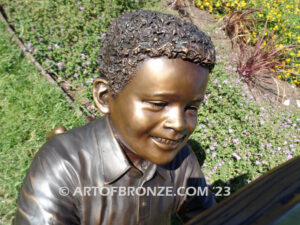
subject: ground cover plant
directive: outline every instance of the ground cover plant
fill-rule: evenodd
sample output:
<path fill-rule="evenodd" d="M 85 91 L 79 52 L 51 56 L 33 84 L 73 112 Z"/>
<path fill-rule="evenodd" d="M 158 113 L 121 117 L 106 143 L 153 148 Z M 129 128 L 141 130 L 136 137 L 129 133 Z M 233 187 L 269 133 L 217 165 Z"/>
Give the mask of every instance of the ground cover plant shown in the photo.
<path fill-rule="evenodd" d="M 11 40 L 11 36 L 7 34 L 4 26 L 0 21 L 0 51 L 1 55 L 0 62 L 0 136 L 0 196 L 1 200 L 0 207 L 0 224 L 11 224 L 10 221 L 16 209 L 16 200 L 19 189 L 26 172 L 36 152 L 45 141 L 46 134 L 58 125 L 63 124 L 69 129 L 84 124 L 84 117 L 77 114 L 69 105 L 57 87 L 49 83 L 39 72 L 36 68 L 25 59 L 23 54 L 16 44 L 12 44 Z"/>
<path fill-rule="evenodd" d="M 192 137 L 190 142 L 200 161 L 212 191 L 216 192 L 218 186 L 229 186 L 232 193 L 268 170 L 293 157 L 300 155 L 299 129 L 300 121 L 299 112 L 280 111 L 274 110 L 267 105 L 256 103 L 246 87 L 241 80 L 233 78 L 237 71 L 236 67 L 228 66 L 227 62 L 218 61 L 216 67 L 212 73 L 205 101 L 199 110 L 198 125 Z M 74 116 L 74 112 L 69 109 L 68 105 L 61 95 L 48 85 L 42 82 L 34 68 L 24 60 L 20 50 L 15 46 L 11 44 L 2 26 L 0 48 L 2 58 L 0 60 L 0 97 L 5 100 L 0 102 L 0 118 L 1 130 L 5 130 L 0 135 L 0 179 L 0 194 L 3 199 L 0 206 L 1 224 L 9 224 L 15 209 L 16 196 L 33 156 L 45 141 L 46 133 L 56 126 L 62 124 L 69 128 L 83 124 L 83 117 Z M 97 29 L 92 26 L 104 26 L 106 21 L 108 25 L 111 19 L 123 10 L 140 6 L 144 2 L 138 1 L 119 1 L 114 7 L 101 0 L 104 15 L 99 18 L 92 13 L 95 7 L 91 1 L 71 1 L 65 6 L 62 1 L 44 1 L 35 8 L 36 1 L 12 1 L 0 0 L 9 12 L 9 20 L 16 28 L 17 33 L 25 42 L 26 48 L 38 59 L 47 70 L 56 74 L 59 79 L 68 79 L 70 83 L 70 88 L 92 100 L 90 95 L 93 76 L 97 76 L 96 60 L 97 50 L 105 31 L 105 27 Z M 96 112 L 91 104 L 89 110 L 91 114 Z M 223 196 L 216 196 L 218 201 L 222 200 Z M 112 9 L 119 6 L 120 12 Z M 76 26 L 71 26 L 73 19 Z"/>
<path fill-rule="evenodd" d="M 234 192 L 246 184 L 252 181 L 262 174 L 293 157 L 300 155 L 300 111 L 292 112 L 285 110 L 276 110 L 268 104 L 262 103 L 257 103 L 249 92 L 248 86 L 235 76 L 236 72 L 236 68 L 229 66 L 225 63 L 219 62 L 213 72 L 209 83 L 205 100 L 199 111 L 198 122 L 198 126 L 192 137 L 196 142 L 195 150 L 201 162 L 205 157 L 205 161 L 202 167 L 208 182 L 212 187 L 212 191 L 217 191 L 216 186 L 229 186 L 232 192 Z M 216 196 L 217 200 L 221 200 L 225 196 Z"/>
<path fill-rule="evenodd" d="M 284 46 L 297 45 L 299 46 L 300 42 L 299 27 L 300 29 L 299 8 L 299 2 L 292 0 L 228 0 L 194 0 L 195 5 L 214 14 L 219 18 L 223 18 L 227 23 L 226 28 L 230 29 L 226 31 L 234 35 L 233 39 L 240 39 L 244 41 L 255 45 L 258 40 L 258 36 L 262 33 L 265 38 L 262 46 L 266 45 L 270 39 L 274 38 L 280 34 L 280 37 L 273 47 L 280 48 Z M 299 48 L 294 47 L 292 48 L 286 49 L 284 56 L 277 59 L 281 60 L 282 66 L 274 69 L 281 72 L 280 74 L 276 74 L 278 79 L 286 80 L 298 86 L 300 85 L 300 65 L 298 59 L 300 56 L 300 52 Z M 266 31 L 264 31 L 264 25 L 267 20 L 269 21 Z M 292 65 L 295 67 L 287 67 L 285 70 L 285 65 Z"/>
<path fill-rule="evenodd" d="M 93 79 L 98 76 L 98 69 L 96 63 L 99 47 L 106 30 L 114 18 L 118 17 L 121 13 L 129 10 L 138 9 L 148 4 L 150 7 L 155 0 L 149 3 L 145 0 L 122 0 L 106 1 L 102 0 L 94 1 L 81 1 L 75 0 L 71 1 L 57 0 L 59 1 L 45 0 L 39 1 L 33 0 L 19 1 L 1 0 L 0 3 L 4 8 L 7 14 L 9 23 L 14 27 L 18 36 L 24 43 L 26 50 L 30 52 L 43 67 L 47 72 L 55 76 L 58 82 L 66 82 L 65 88 L 71 91 L 77 90 L 75 98 L 79 102 L 87 101 L 85 99 L 92 99 L 90 89 L 86 89 L 93 83 Z M 85 104 L 87 113 L 95 116 L 94 106 L 91 103 Z"/>

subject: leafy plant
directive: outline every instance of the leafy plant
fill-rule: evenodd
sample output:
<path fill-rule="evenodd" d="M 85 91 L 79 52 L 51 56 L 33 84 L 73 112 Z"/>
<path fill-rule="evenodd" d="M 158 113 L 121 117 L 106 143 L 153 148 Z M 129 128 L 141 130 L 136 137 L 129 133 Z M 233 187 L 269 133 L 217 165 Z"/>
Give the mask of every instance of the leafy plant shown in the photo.
<path fill-rule="evenodd" d="M 266 33 L 268 21 L 265 24 L 264 30 L 258 38 L 256 45 L 254 49 L 250 54 L 250 56 L 245 55 L 245 48 L 243 44 L 240 44 L 240 51 L 241 55 L 238 61 L 237 66 L 237 73 L 247 84 L 252 85 L 262 84 L 265 80 L 266 76 L 275 75 L 282 72 L 288 71 L 288 69 L 293 67 L 282 63 L 282 61 L 286 53 L 290 49 L 298 46 L 292 44 L 283 46 L 277 47 L 277 42 L 281 36 L 275 36 L 273 32 L 271 39 L 266 41 L 266 37 L 264 34 Z"/>
<path fill-rule="evenodd" d="M 272 32 L 276 35 L 280 35 L 280 39 L 276 40 L 277 44 L 275 47 L 287 46 L 293 44 L 299 44 L 300 42 L 299 30 L 300 26 L 300 21 L 298 18 L 300 4 L 296 1 L 292 0 L 243 0 L 239 1 L 235 0 L 194 0 L 194 4 L 201 9 L 206 10 L 213 14 L 218 18 L 228 18 L 233 15 L 227 29 L 235 42 L 239 42 L 250 43 L 254 45 L 257 43 L 257 34 L 262 32 L 264 29 L 264 24 L 267 19 L 269 21 L 269 25 L 264 35 L 269 36 Z M 277 78 L 288 81 L 300 87 L 300 65 L 298 59 L 300 56 L 300 51 L 295 48 L 291 48 L 281 57 L 282 64 L 293 65 L 293 67 L 289 67 L 277 76 Z M 239 16 L 246 10 L 250 11 L 258 8 L 262 9 L 259 12 L 248 15 L 251 28 L 244 25 L 241 25 L 239 21 Z M 254 26 L 251 26 L 252 22 L 255 22 Z"/>
<path fill-rule="evenodd" d="M 250 15 L 260 10 L 261 9 L 253 9 L 245 11 L 243 10 L 236 11 L 232 11 L 229 15 L 224 17 L 223 19 L 225 23 L 224 28 L 223 28 L 228 36 L 229 36 L 231 40 L 233 45 L 239 43 L 249 43 L 251 37 L 250 35 L 254 28 L 256 24 L 255 19 L 254 19 L 248 15 Z"/>
<path fill-rule="evenodd" d="M 246 84 L 232 75 L 236 73 L 236 68 L 231 68 L 223 62 L 219 62 L 211 74 L 204 102 L 200 107 L 198 117 L 198 125 L 191 138 L 198 142 L 200 147 L 193 148 L 199 159 L 206 158 L 202 167 L 208 182 L 212 187 L 217 186 L 229 186 L 231 189 L 231 193 L 253 180 L 261 174 L 265 172 L 288 159 L 300 154 L 299 137 L 299 124 L 300 126 L 299 112 L 292 113 L 292 112 L 281 110 L 276 111 L 266 104 L 255 102 Z M 222 199 L 218 195 L 217 200 Z M 227 71 L 223 70 L 227 67 Z"/>
<path fill-rule="evenodd" d="M 85 0 L 69 0 L 71 1 L 59 0 L 55 1 L 49 0 L 41 0 L 38 4 L 36 0 L 18 0 L 14 1 L 6 0 L 1 0 L 1 5 L 7 14 L 9 22 L 15 29 L 17 35 L 24 43 L 26 51 L 30 52 L 49 74 L 56 78 L 57 82 L 61 83 L 64 88 L 75 94 L 72 97 L 91 115 L 95 115 L 96 111 L 92 103 L 92 98 L 90 91 L 93 81 L 98 75 L 98 69 L 96 61 L 101 41 L 104 36 L 107 29 L 113 20 L 124 12 L 141 8 L 150 4 L 145 0 L 111 0 L 107 1 L 99 0 L 95 1 Z M 158 0 L 150 2 L 153 3 Z"/>

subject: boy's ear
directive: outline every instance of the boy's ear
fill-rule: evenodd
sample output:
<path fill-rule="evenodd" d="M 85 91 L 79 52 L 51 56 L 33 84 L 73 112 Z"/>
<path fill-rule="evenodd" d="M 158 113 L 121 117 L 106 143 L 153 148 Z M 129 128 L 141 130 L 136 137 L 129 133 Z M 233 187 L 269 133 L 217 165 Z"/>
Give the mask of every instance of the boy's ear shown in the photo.
<path fill-rule="evenodd" d="M 99 78 L 98 78 L 94 80 L 93 87 L 93 91 L 92 89 L 93 94 L 93 98 L 96 105 L 100 111 L 104 114 L 109 114 L 110 110 L 109 107 L 110 89 L 107 81 L 103 79 Z"/>

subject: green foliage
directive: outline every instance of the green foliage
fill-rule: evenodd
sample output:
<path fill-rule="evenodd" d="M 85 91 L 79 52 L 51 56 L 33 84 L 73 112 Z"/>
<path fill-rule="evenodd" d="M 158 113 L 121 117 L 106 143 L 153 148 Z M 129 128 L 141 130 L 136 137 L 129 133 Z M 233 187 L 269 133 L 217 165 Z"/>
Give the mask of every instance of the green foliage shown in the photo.
<path fill-rule="evenodd" d="M 255 10 L 259 10 L 255 13 L 252 13 L 247 16 L 242 18 L 240 17 L 238 22 L 239 24 L 238 29 L 235 30 L 235 37 L 239 37 L 248 42 L 255 44 L 258 39 L 258 33 L 266 36 L 262 45 L 266 45 L 269 40 L 280 35 L 280 39 L 275 43 L 275 47 L 280 47 L 284 46 L 297 45 L 299 46 L 300 40 L 299 30 L 300 26 L 299 11 L 299 1 L 289 0 L 195 0 L 195 5 L 201 9 L 207 10 L 215 15 L 219 18 L 238 16 L 238 17 L 248 11 Z M 278 77 L 280 79 L 287 80 L 299 86 L 300 84 L 300 66 L 298 58 L 300 57 L 300 50 L 296 48 L 285 49 L 285 53 L 284 57 L 279 57 L 275 60 L 281 60 L 283 64 L 293 65 L 293 68 L 289 68 L 282 72 Z M 266 31 L 264 31 L 264 25 L 268 19 L 268 26 Z M 251 20 L 251 26 L 249 26 L 249 20 Z"/>
<path fill-rule="evenodd" d="M 203 166 L 203 170 L 209 183 L 212 184 L 212 191 L 217 186 L 230 186 L 232 193 L 252 180 L 276 166 L 295 156 L 300 155 L 299 132 L 300 123 L 299 112 L 294 113 L 287 111 L 276 111 L 268 105 L 258 104 L 254 101 L 245 84 L 239 80 L 235 79 L 228 75 L 228 72 L 235 73 L 235 69 L 220 63 L 219 62 L 211 75 L 204 104 L 200 107 L 198 121 L 198 126 L 192 137 L 199 144 L 200 148 L 196 149 L 196 153 L 200 159 L 206 154 L 205 164 Z M 222 199 L 222 196 L 217 196 L 218 200 Z"/>
<path fill-rule="evenodd" d="M 276 112 L 266 105 L 259 105 L 253 101 L 241 81 L 231 78 L 235 68 L 218 63 L 211 75 L 205 102 L 199 109 L 199 119 L 198 126 L 192 137 L 194 149 L 200 161 L 205 160 L 203 171 L 214 192 L 216 186 L 230 186 L 233 192 L 263 173 L 292 157 L 300 154 L 299 137 L 299 112 Z M 45 141 L 45 136 L 48 131 L 61 124 L 69 128 L 84 124 L 83 117 L 76 116 L 57 89 L 39 76 L 38 71 L 25 60 L 21 52 L 15 45 L 11 45 L 10 38 L 5 32 L 4 26 L 0 23 L 0 50 L 1 54 L 0 63 L 0 118 L 1 130 L 5 132 L 0 133 L 0 195 L 3 200 L 0 209 L 0 224 L 9 224 L 15 209 L 17 193 L 26 172 L 35 153 Z M 153 1 L 131 1 L 127 0 L 109 1 L 94 1 L 88 0 L 82 1 L 44 0 L 40 1 L 32 0 L 17 1 L 1 0 L 8 14 L 10 22 L 15 26 L 17 34 L 25 41 L 26 48 L 35 56 L 48 71 L 55 73 L 62 79 L 67 79 L 72 82 L 69 88 L 91 98 L 90 89 L 92 80 L 97 74 L 96 58 L 102 37 L 112 20 L 125 11 L 151 5 Z"/>
<path fill-rule="evenodd" d="M 10 220 L 15 212 L 17 194 L 21 186 L 22 181 L 35 153 L 42 145 L 45 141 L 46 134 L 55 127 L 62 124 L 69 128 L 84 124 L 84 117 L 75 113 L 70 107 L 68 102 L 64 98 L 56 86 L 51 84 L 40 74 L 36 68 L 27 61 L 19 48 L 10 42 L 11 38 L 6 32 L 4 25 L 0 22 L 0 52 L 1 56 L 0 61 L 0 140 L 0 196 L 1 200 L 0 211 L 0 224 L 11 224 Z"/>
<path fill-rule="evenodd" d="M 83 96 L 88 98 L 92 101 L 90 91 L 94 78 L 98 76 L 98 69 L 96 63 L 99 48 L 103 37 L 112 20 L 127 11 L 140 8 L 146 5 L 151 5 L 145 0 L 99 0 L 95 1 L 89 0 L 80 1 L 76 0 L 69 1 L 61 0 L 56 1 L 50 0 L 44 0 L 40 1 L 32 0 L 20 0 L 16 1 L 2 0 L 5 10 L 9 17 L 9 21 L 15 28 L 17 34 L 25 43 L 26 50 L 32 53 L 34 57 L 38 60 L 47 71 L 58 76 L 58 81 L 66 80 L 70 81 L 69 90 L 76 90 L 83 89 Z"/>

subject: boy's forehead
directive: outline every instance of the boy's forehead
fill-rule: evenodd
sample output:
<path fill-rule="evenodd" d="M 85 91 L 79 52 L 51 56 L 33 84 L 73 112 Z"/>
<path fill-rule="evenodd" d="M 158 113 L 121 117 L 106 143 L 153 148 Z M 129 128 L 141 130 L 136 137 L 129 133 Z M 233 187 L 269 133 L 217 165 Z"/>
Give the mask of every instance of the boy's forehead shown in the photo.
<path fill-rule="evenodd" d="M 137 69 L 135 75 L 140 74 L 146 75 L 154 78 L 155 77 L 160 78 L 159 81 L 160 81 L 165 77 L 171 78 L 170 77 L 165 75 L 174 74 L 180 74 L 183 78 L 186 77 L 186 73 L 202 73 L 205 71 L 209 72 L 206 68 L 191 62 L 185 61 L 180 58 L 172 59 L 167 58 L 169 57 L 160 57 L 156 58 L 150 58 L 142 62 Z"/>
<path fill-rule="evenodd" d="M 145 93 L 149 92 L 159 94 L 171 94 L 175 95 L 183 89 L 187 92 L 193 91 L 201 89 L 203 85 L 205 85 L 208 78 L 208 69 L 193 63 L 185 61 L 181 59 L 170 59 L 166 57 L 162 57 L 158 58 L 151 58 L 144 61 L 137 70 L 131 81 L 128 85 L 127 91 L 134 92 Z"/>

